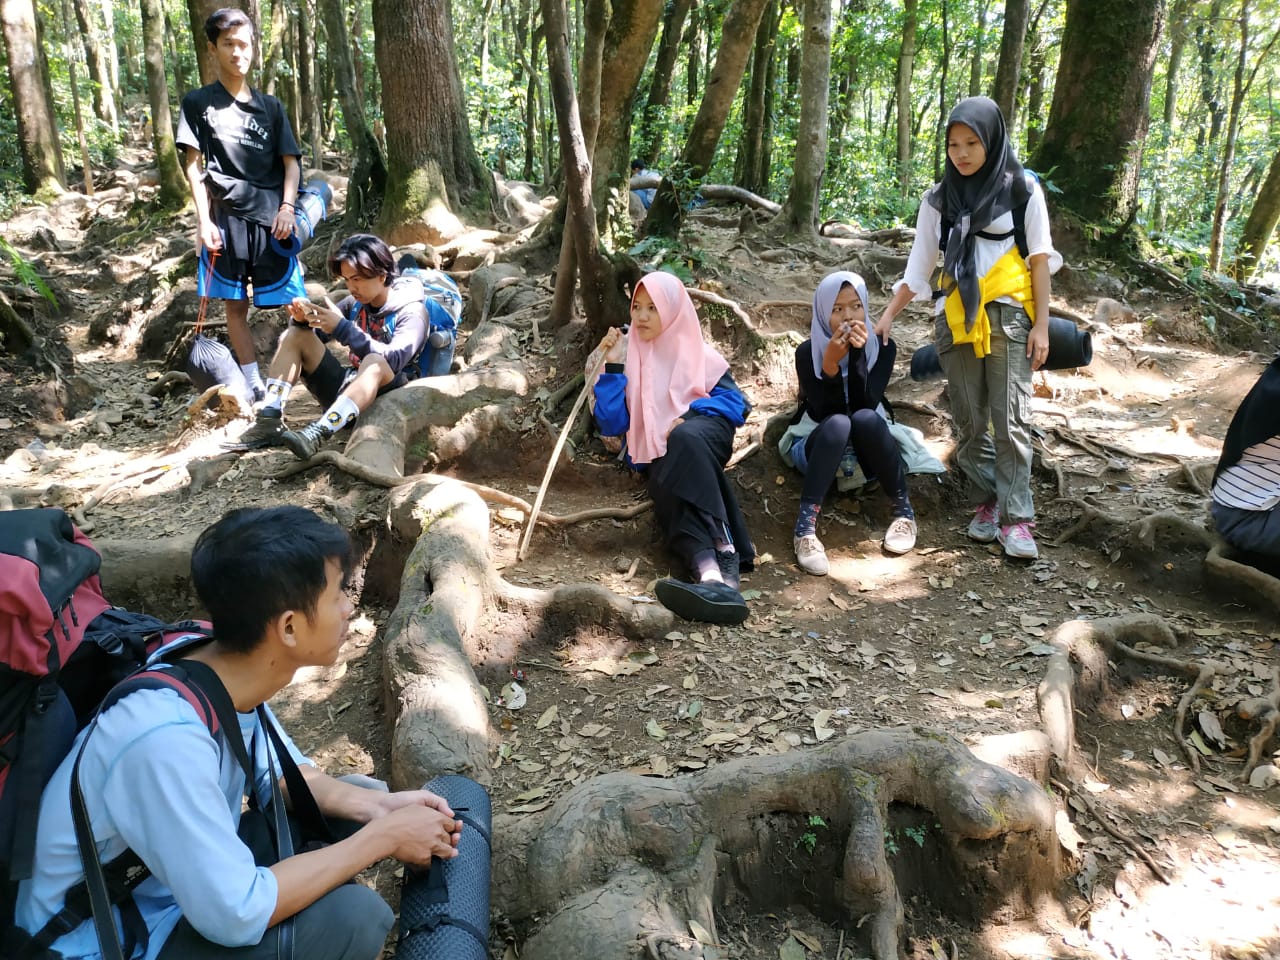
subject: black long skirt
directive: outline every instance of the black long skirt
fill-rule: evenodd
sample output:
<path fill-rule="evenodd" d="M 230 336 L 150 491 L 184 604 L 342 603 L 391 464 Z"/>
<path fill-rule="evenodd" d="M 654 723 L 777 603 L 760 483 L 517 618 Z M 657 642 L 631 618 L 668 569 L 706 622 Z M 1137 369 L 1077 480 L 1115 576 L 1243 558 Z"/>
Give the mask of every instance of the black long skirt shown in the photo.
<path fill-rule="evenodd" d="M 666 543 L 690 567 L 693 556 L 704 550 L 713 549 L 716 540 L 729 538 L 739 555 L 741 570 L 751 570 L 754 565 L 755 550 L 732 488 L 724 473 L 724 467 L 731 454 L 735 427 L 726 419 L 715 416 L 694 416 L 677 426 L 669 436 L 667 453 L 650 464 L 647 473 L 648 491 L 654 502 L 656 517 Z"/>

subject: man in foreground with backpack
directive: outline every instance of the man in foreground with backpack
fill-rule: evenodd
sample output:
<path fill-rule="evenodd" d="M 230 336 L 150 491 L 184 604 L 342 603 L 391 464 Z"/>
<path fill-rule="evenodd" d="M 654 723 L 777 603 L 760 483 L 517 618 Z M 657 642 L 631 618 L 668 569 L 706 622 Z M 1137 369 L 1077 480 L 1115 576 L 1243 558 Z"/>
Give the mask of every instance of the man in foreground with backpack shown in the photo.
<path fill-rule="evenodd" d="M 34 935 L 69 903 L 68 893 L 87 875 L 77 842 L 70 792 L 74 768 L 100 862 L 110 863 L 130 850 L 150 872 L 119 908 L 127 948 L 113 955 L 144 960 L 271 960 L 291 953 L 307 960 L 375 960 L 394 917 L 373 889 L 347 882 L 363 869 L 389 856 L 414 865 L 454 857 L 461 827 L 443 799 L 427 791 L 381 792 L 333 779 L 309 764 L 276 725 L 264 702 L 288 684 L 299 667 L 334 664 L 344 640 L 353 606 L 343 590 L 353 559 L 347 533 L 299 506 L 232 511 L 202 534 L 191 555 L 193 585 L 212 619 L 214 638 L 200 646 L 183 648 L 184 660 L 151 667 L 193 678 L 219 716 L 235 717 L 217 732 L 191 699 L 172 687 L 134 689 L 102 711 L 55 773 L 42 797 L 33 877 L 19 887 L 17 925 Z M 284 804 L 275 782 L 279 769 L 295 777 L 287 805 L 294 814 L 308 807 L 353 828 L 347 837 L 317 849 L 277 858 L 246 845 L 236 831 L 253 822 L 269 825 Z M 62 957 L 111 960 L 100 945 L 100 927 L 80 913 L 49 946 Z M 252 768 L 254 783 L 247 788 L 245 770 Z"/>
<path fill-rule="evenodd" d="M 432 325 L 452 328 L 453 318 L 426 294 L 422 281 L 414 275 L 400 275 L 388 246 L 376 236 L 358 233 L 345 240 L 328 262 L 330 274 L 345 281 L 349 295 L 336 305 L 327 299 L 323 305 L 298 297 L 287 308 L 292 322 L 281 338 L 270 367 L 264 403 L 253 424 L 232 446 L 244 450 L 282 444 L 301 460 L 311 459 L 327 438 L 351 423 L 381 394 L 401 386 L 420 375 L 419 366 Z M 283 413 L 289 395 L 299 378 L 326 409 L 319 419 L 297 431 L 284 430 Z M 350 366 L 344 366 L 325 347 L 330 339 L 350 349 Z"/>

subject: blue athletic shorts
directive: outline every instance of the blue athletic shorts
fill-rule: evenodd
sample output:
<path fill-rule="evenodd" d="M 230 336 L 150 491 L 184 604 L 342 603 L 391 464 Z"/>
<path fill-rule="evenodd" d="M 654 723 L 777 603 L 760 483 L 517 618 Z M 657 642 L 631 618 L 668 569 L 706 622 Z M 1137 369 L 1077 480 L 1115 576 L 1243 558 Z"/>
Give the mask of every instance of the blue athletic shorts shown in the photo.
<path fill-rule="evenodd" d="M 270 228 L 218 209 L 214 213 L 223 241 L 223 248 L 217 253 L 211 278 L 208 269 L 210 252 L 206 249 L 201 252 L 198 269 L 198 295 L 223 300 L 245 300 L 249 298 L 248 288 L 252 285 L 254 305 L 260 308 L 281 307 L 306 294 L 302 272 L 296 257 L 283 257 L 272 248 Z"/>

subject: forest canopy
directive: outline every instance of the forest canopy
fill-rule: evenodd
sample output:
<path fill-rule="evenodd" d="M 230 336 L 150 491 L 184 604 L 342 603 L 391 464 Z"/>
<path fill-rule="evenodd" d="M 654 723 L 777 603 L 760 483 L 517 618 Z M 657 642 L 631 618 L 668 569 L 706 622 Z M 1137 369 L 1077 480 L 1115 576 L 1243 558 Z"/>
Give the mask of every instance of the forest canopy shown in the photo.
<path fill-rule="evenodd" d="M 945 115 L 965 95 L 992 95 L 1006 112 L 1018 154 L 1041 179 L 1054 207 L 1070 211 L 1099 236 L 1141 237 L 1194 282 L 1206 269 L 1243 278 L 1276 270 L 1276 252 L 1266 249 L 1280 211 L 1280 132 L 1277 128 L 1280 17 L 1274 0 L 1139 0 L 1122 6 L 1098 0 L 802 0 L 629 0 L 564 4 L 559 0 L 386 0 L 254 0 L 244 6 L 261 27 L 254 85 L 284 101 L 311 166 L 352 173 L 357 213 L 386 227 L 422 219 L 438 234 L 495 210 L 491 172 L 553 192 L 564 191 L 565 171 L 546 24 L 548 3 L 560 6 L 597 212 L 606 188 L 622 185 L 633 157 L 666 176 L 673 197 L 691 196 L 699 182 L 733 185 L 777 203 L 800 203 L 801 220 L 843 220 L 868 230 L 912 222 L 920 194 L 941 172 Z M 208 1 L 2 0 L 8 82 L 0 93 L 0 157 L 6 210 L 27 194 L 79 186 L 110 168 L 128 130 L 146 132 L 160 97 L 173 120 L 180 97 L 210 75 L 201 24 L 215 4 Z M 820 131 L 804 115 L 805 96 L 826 88 Z M 604 231 L 599 241 L 610 250 L 636 240 Z M 674 237 L 679 217 L 647 228 Z M 161 179 L 167 176 L 162 133 L 156 130 Z M 168 190 L 161 200 L 177 205 L 184 191 Z"/>

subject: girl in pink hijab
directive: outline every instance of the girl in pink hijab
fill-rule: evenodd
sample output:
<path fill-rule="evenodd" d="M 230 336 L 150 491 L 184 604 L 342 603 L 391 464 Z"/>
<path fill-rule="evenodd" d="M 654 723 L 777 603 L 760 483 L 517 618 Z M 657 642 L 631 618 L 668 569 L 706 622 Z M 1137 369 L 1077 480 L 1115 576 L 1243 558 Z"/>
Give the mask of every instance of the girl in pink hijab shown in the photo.
<path fill-rule="evenodd" d="M 671 273 L 653 272 L 640 279 L 632 299 L 630 327 L 626 333 L 612 327 L 601 341 L 606 365 L 594 384 L 596 418 L 603 435 L 625 435 L 628 463 L 644 473 L 666 544 L 690 567 L 692 582 L 666 578 L 656 585 L 657 598 L 674 613 L 690 620 L 736 624 L 745 620 L 748 610 L 739 590 L 739 571 L 752 569 L 755 553 L 739 507 L 722 470 L 732 451 L 734 430 L 745 422 L 750 405 L 728 372 L 728 362 L 703 339 L 696 310 L 682 282 Z"/>

